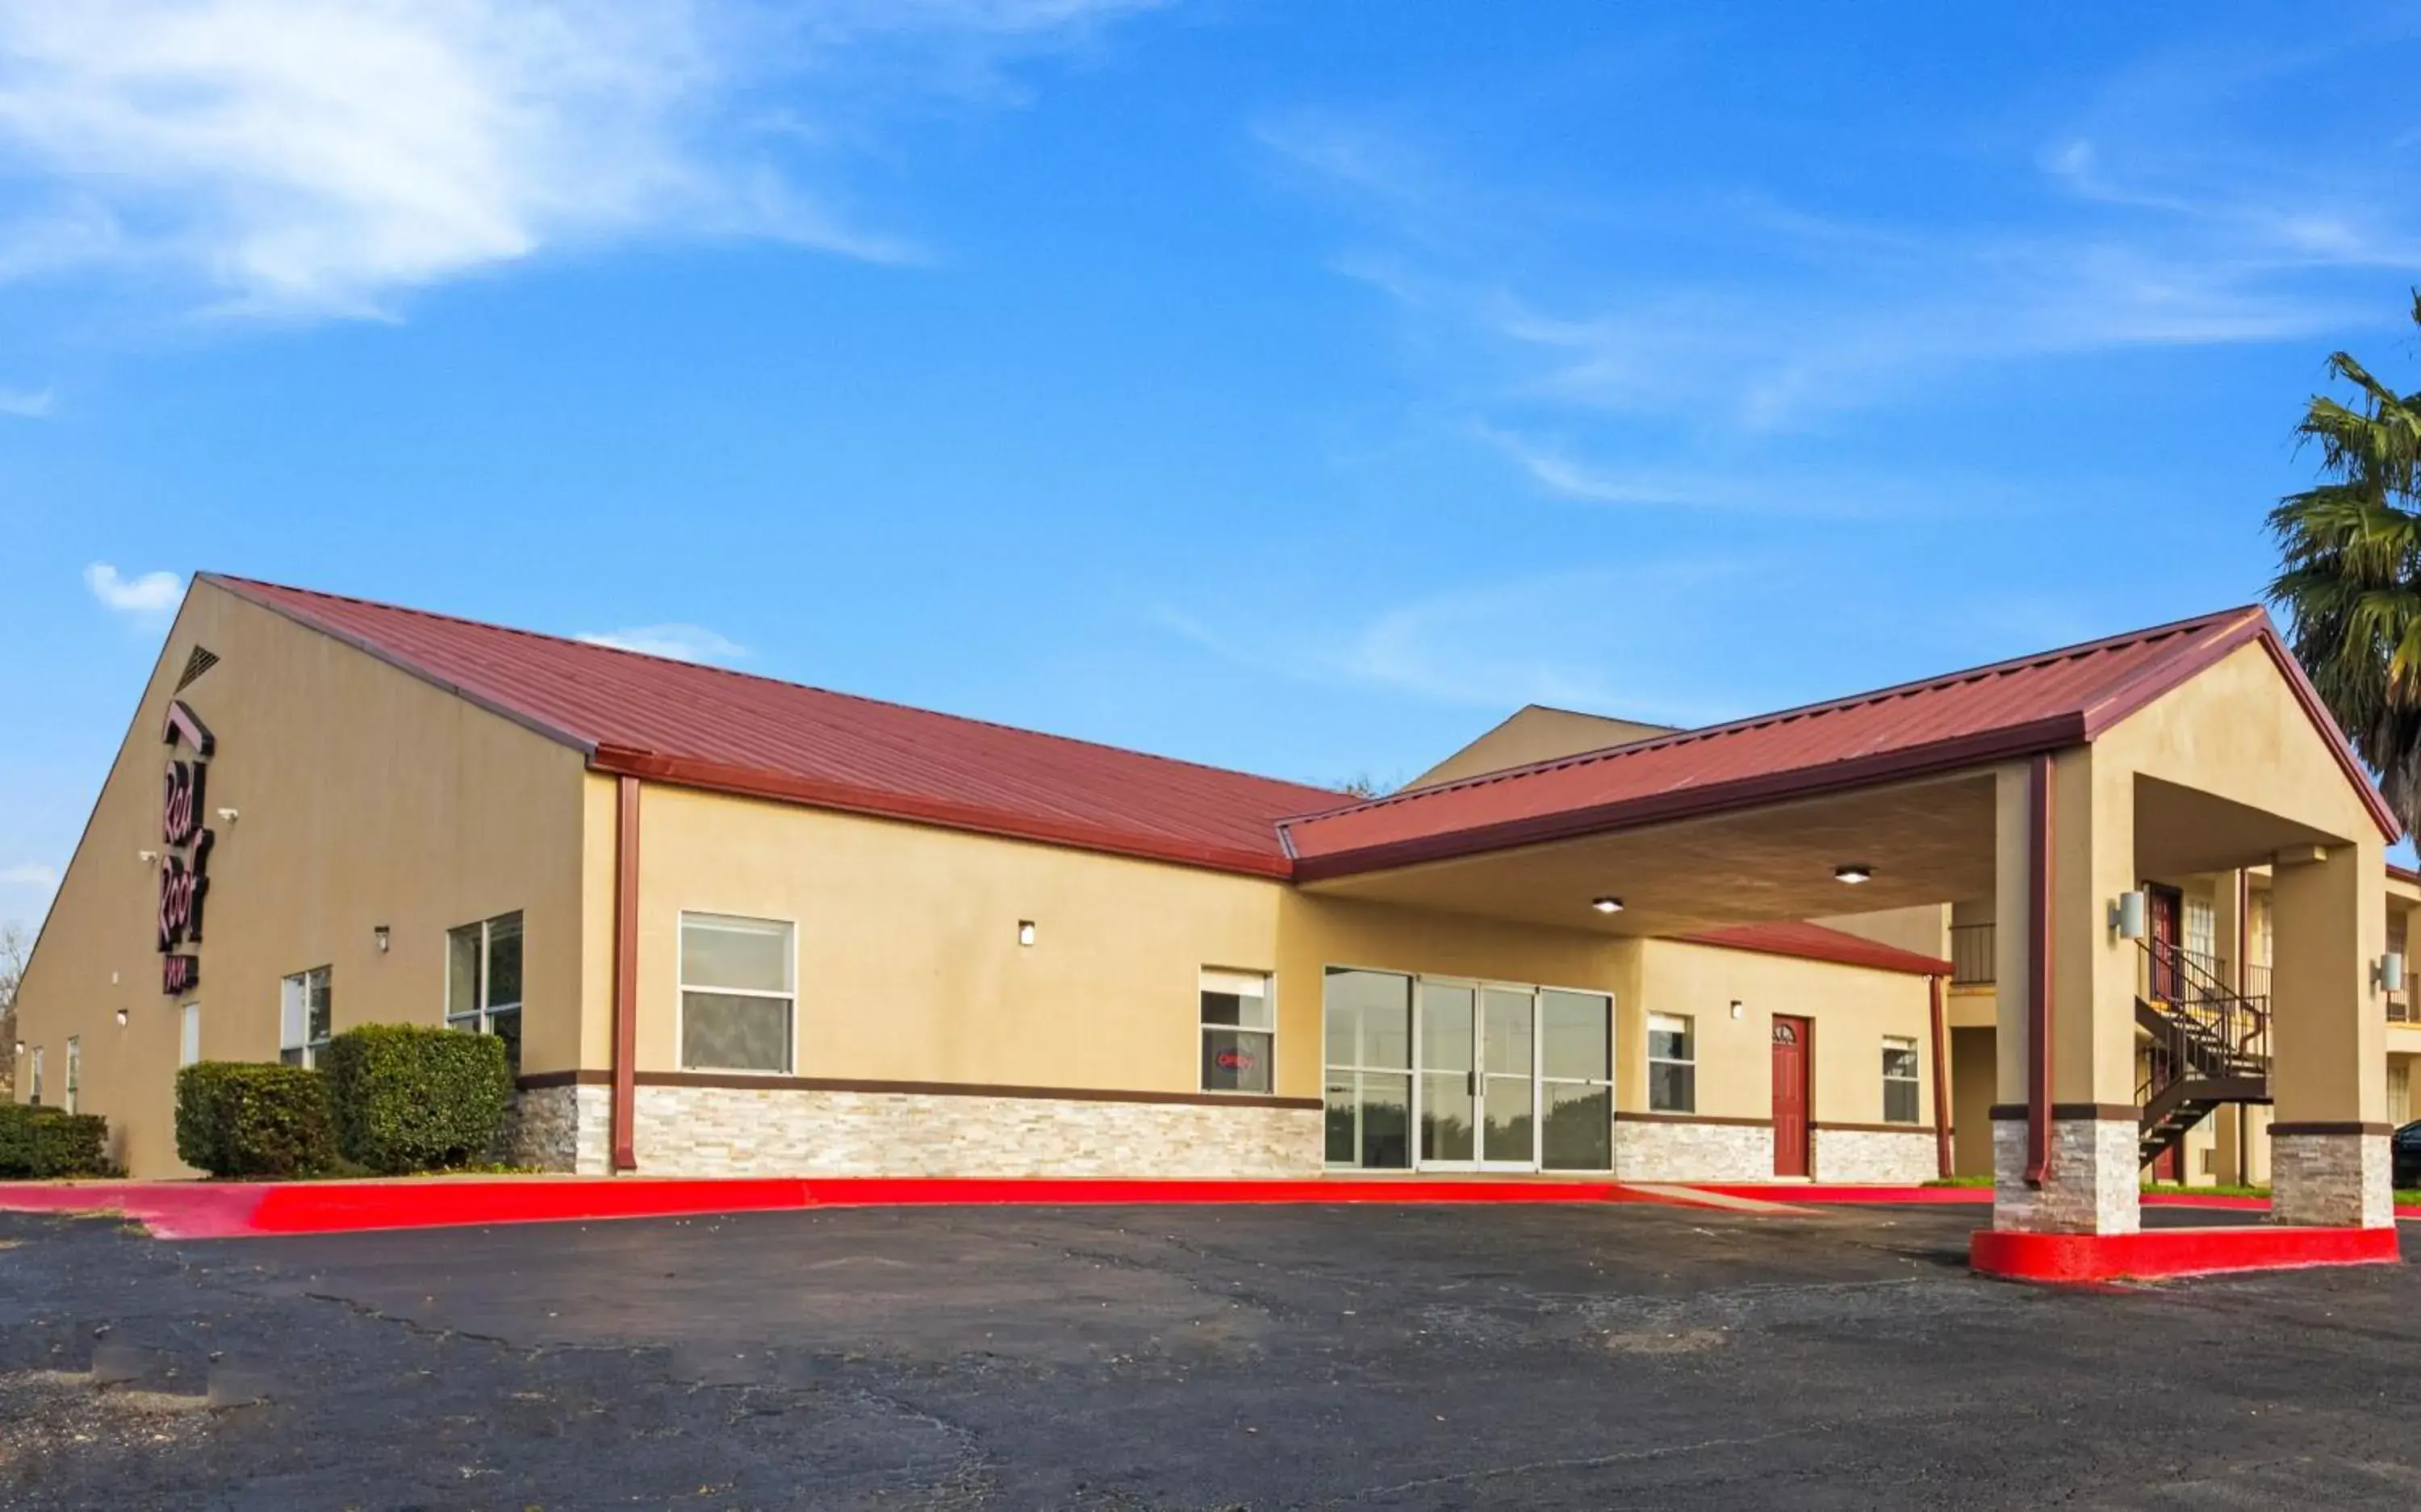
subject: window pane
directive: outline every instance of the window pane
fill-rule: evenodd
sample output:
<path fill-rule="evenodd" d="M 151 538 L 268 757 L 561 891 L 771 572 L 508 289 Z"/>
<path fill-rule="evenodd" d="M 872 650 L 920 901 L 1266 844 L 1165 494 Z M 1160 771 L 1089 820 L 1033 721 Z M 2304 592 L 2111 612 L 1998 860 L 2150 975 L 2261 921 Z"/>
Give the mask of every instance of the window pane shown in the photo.
<path fill-rule="evenodd" d="M 1408 977 L 1395 974 L 1329 967 L 1325 981 L 1325 1008 L 1328 1034 L 1327 1053 L 1330 1065 L 1359 1066 L 1410 1068 L 1411 981 Z"/>
<path fill-rule="evenodd" d="M 1534 1083 L 1530 1076 L 1489 1076 L 1483 1078 L 1483 1158 L 1490 1161 L 1526 1162 L 1534 1159 Z"/>
<path fill-rule="evenodd" d="M 518 1005 L 523 1001 L 522 974 L 523 943 L 522 915 L 518 912 L 491 921 L 489 928 L 487 997 L 483 1005 L 492 1009 Z"/>
<path fill-rule="evenodd" d="M 1420 1056 L 1423 1070 L 1461 1073 L 1475 1068 L 1475 1028 L 1476 992 L 1471 987 L 1424 981 L 1420 986 Z"/>
<path fill-rule="evenodd" d="M 488 1021 L 488 1030 L 505 1042 L 509 1071 L 518 1078 L 522 1063 L 522 1012 L 517 1007 L 492 1014 Z"/>
<path fill-rule="evenodd" d="M 1688 1060 L 1694 1058 L 1691 1046 L 1693 1021 L 1687 1018 L 1664 1015 L 1650 1015 L 1648 1021 L 1648 1054 L 1653 1059 Z"/>
<path fill-rule="evenodd" d="M 680 979 L 684 987 L 721 988 L 774 992 L 789 991 L 791 960 L 789 926 L 776 922 L 693 914 L 682 917 Z"/>
<path fill-rule="evenodd" d="M 308 1043 L 321 1044 L 330 1037 L 332 1020 L 331 973 L 326 967 L 308 974 L 309 1019 Z"/>
<path fill-rule="evenodd" d="M 1410 1167 L 1409 1075 L 1363 1073 L 1360 1078 L 1362 1166 L 1377 1169 L 1401 1169 Z"/>
<path fill-rule="evenodd" d="M 1358 1144 L 1358 1104 L 1354 1078 L 1349 1073 L 1342 1078 L 1331 1077 L 1324 1086 L 1324 1160 L 1330 1165 L 1355 1165 Z"/>
<path fill-rule="evenodd" d="M 1234 993 L 1206 989 L 1200 993 L 1202 1019 L 1205 1023 L 1266 1030 L 1273 1029 L 1269 1002 L 1265 995 Z"/>
<path fill-rule="evenodd" d="M 1611 1079 L 1610 1000 L 1602 995 L 1546 990 L 1541 995 L 1543 1075 L 1547 1077 L 1600 1081 Z"/>
<path fill-rule="evenodd" d="M 280 1048 L 300 1047 L 307 1037 L 307 998 L 305 976 L 293 975 L 281 980 L 280 1022 Z"/>
<path fill-rule="evenodd" d="M 1443 1074 L 1426 1073 L 1421 1077 L 1421 1157 L 1427 1161 L 1465 1161 L 1475 1158 L 1475 1110 L 1471 1080 L 1468 1072 L 1450 1072 Z"/>
<path fill-rule="evenodd" d="M 1547 1108 L 1543 1137 L 1542 1164 L 1550 1170 L 1604 1171 L 1611 1168 L 1612 1092 L 1610 1087 L 1549 1083 L 1543 1088 Z"/>
<path fill-rule="evenodd" d="M 1883 1044 L 1883 1074 L 1887 1077 L 1914 1079 L 1918 1076 L 1916 1049 L 1913 1040 L 1886 1038 Z"/>
<path fill-rule="evenodd" d="M 682 1065 L 687 1068 L 745 1070 L 781 1073 L 789 1070 L 790 999 L 746 997 L 692 991 L 683 993 Z"/>
<path fill-rule="evenodd" d="M 1658 1062 L 1649 1066 L 1649 1106 L 1653 1111 L 1695 1112 L 1695 1067 L 1686 1063 Z"/>
<path fill-rule="evenodd" d="M 1918 1119 L 1918 1085 L 1914 1081 L 1890 1080 L 1884 1083 L 1884 1115 L 1887 1122 L 1915 1123 Z"/>
<path fill-rule="evenodd" d="M 481 925 L 470 925 L 448 931 L 447 1010 L 450 1016 L 476 1013 L 481 1003 L 480 964 L 480 945 Z"/>
<path fill-rule="evenodd" d="M 1202 1086 L 1205 1090 L 1267 1093 L 1271 1089 L 1271 1036 L 1264 1033 L 1220 1028 L 1206 1028 L 1203 1032 Z"/>
<path fill-rule="evenodd" d="M 1527 1078 L 1535 1069 L 1535 998 L 1531 992 L 1488 989 L 1482 992 L 1484 1067 L 1490 1073 L 1519 1073 Z"/>

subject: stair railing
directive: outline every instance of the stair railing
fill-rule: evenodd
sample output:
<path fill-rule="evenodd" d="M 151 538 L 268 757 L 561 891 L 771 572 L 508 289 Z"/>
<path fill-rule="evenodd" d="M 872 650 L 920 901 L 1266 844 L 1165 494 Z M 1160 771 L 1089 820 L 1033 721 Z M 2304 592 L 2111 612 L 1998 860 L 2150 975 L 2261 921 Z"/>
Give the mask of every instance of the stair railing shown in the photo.
<path fill-rule="evenodd" d="M 2138 994 L 2162 1026 L 2153 1034 L 2151 1092 L 2181 1076 L 2237 1077 L 2267 1075 L 2270 1060 L 2270 1016 L 2268 1000 L 2241 993 L 2224 980 L 2216 959 L 2182 948 L 2171 942 L 2142 938 Z"/>

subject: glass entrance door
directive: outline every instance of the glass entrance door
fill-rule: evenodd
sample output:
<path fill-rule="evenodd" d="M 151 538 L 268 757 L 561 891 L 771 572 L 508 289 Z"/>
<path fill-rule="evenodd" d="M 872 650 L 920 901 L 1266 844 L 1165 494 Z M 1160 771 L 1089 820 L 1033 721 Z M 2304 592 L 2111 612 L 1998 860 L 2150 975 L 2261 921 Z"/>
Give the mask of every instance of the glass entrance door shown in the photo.
<path fill-rule="evenodd" d="M 1466 984 L 1424 980 L 1420 985 L 1419 1037 L 1420 1164 L 1432 1167 L 1471 1167 L 1476 1160 L 1476 1117 L 1478 1085 L 1476 988 Z"/>
<path fill-rule="evenodd" d="M 1532 990 L 1490 987 L 1481 990 L 1481 1137 L 1480 1164 L 1503 1168 L 1534 1170 L 1539 1162 L 1536 1146 L 1536 993 Z"/>
<path fill-rule="evenodd" d="M 1534 990 L 1424 979 L 1420 984 L 1419 1079 L 1420 1164 L 1433 1168 L 1532 1170 L 1537 1168 L 1537 995 Z"/>

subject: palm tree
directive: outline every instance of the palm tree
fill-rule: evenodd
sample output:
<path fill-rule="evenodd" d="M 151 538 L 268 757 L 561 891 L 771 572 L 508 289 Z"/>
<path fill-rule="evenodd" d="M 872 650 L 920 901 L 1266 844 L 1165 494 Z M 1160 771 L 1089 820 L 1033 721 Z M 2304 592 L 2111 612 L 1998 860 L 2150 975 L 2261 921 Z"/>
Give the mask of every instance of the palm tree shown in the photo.
<path fill-rule="evenodd" d="M 2292 649 L 2361 756 L 2380 776 L 2382 792 L 2409 833 L 2421 832 L 2421 394 L 2398 396 L 2348 353 L 2340 351 L 2328 359 L 2329 372 L 2358 389 L 2353 408 L 2324 396 L 2314 396 L 2296 432 L 2304 443 L 2319 443 L 2324 482 L 2283 499 L 2268 518 L 2283 559 L 2268 597 L 2290 616 Z M 2413 317 L 2421 327 L 2421 291 L 2415 291 Z"/>

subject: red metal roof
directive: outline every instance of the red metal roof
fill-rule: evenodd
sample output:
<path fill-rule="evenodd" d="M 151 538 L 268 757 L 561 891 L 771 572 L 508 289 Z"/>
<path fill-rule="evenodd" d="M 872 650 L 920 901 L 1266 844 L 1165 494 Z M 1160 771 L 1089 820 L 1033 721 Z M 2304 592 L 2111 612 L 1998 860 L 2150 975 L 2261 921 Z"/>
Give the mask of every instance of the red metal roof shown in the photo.
<path fill-rule="evenodd" d="M 1310 880 L 1519 846 L 1967 767 L 2083 743 L 2243 645 L 2262 644 L 2391 840 L 2399 828 L 2260 607 L 2245 607 L 1853 696 L 1454 782 L 1289 821 L 1286 827 L 1298 879 Z"/>
<path fill-rule="evenodd" d="M 1816 959 L 1913 974 L 1948 976 L 1953 970 L 1951 961 L 1900 949 L 1825 926 L 1804 922 L 1773 922 L 1726 927 L 1677 937 L 1684 943 Z"/>
<path fill-rule="evenodd" d="M 586 753 L 600 771 L 1220 869 L 1280 877 L 1289 872 L 1275 821 L 1345 801 L 1337 792 L 575 641 L 337 596 L 206 573 L 201 580 L 320 631 Z"/>

